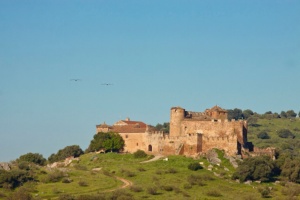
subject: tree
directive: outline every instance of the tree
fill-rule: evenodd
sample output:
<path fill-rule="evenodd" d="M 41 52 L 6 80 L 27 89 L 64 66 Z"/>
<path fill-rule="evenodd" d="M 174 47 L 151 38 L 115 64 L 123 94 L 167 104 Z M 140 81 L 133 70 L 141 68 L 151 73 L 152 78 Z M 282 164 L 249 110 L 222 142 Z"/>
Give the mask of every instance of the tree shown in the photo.
<path fill-rule="evenodd" d="M 244 119 L 248 119 L 250 116 L 254 115 L 254 112 L 252 110 L 248 109 L 247 109 L 243 111 L 242 114 L 244 118 Z"/>
<path fill-rule="evenodd" d="M 293 138 L 291 139 L 295 138 L 295 136 L 290 130 L 286 129 L 280 129 L 277 133 L 279 137 L 284 138 Z"/>
<path fill-rule="evenodd" d="M 263 139 L 270 139 L 270 137 L 266 131 L 262 131 L 258 133 L 257 136 L 258 138 Z"/>
<path fill-rule="evenodd" d="M 292 110 L 289 110 L 286 112 L 287 118 L 294 118 L 298 115 Z"/>
<path fill-rule="evenodd" d="M 162 131 L 166 133 L 169 133 L 169 122 L 166 122 L 162 124 L 158 123 L 155 127 L 155 129 L 159 130 L 157 131 Z"/>
<path fill-rule="evenodd" d="M 107 139 L 103 142 L 103 146 L 106 151 L 110 150 L 111 152 L 115 151 L 113 152 L 118 152 L 118 151 L 123 149 L 125 143 L 122 137 L 117 133 L 115 133 L 111 132 L 110 134 L 109 132 L 109 138 Z"/>
<path fill-rule="evenodd" d="M 78 157 L 84 153 L 82 149 L 77 145 L 70 145 L 72 146 L 67 146 L 63 149 L 61 149 L 55 154 L 51 154 L 49 158 L 48 157 L 48 161 L 52 163 L 55 162 L 60 161 L 72 156 L 77 157 Z"/>
<path fill-rule="evenodd" d="M 21 155 L 17 160 L 17 162 L 21 162 L 23 161 L 30 162 L 34 163 L 38 165 L 43 165 L 41 166 L 45 165 L 46 161 L 46 160 L 41 154 L 35 153 L 26 153 L 28 154 Z"/>
<path fill-rule="evenodd" d="M 13 189 L 25 183 L 25 182 L 34 180 L 34 178 L 30 174 L 28 171 L 16 169 L 14 169 L 10 171 L 0 170 L 0 187 L 4 187 L 7 189 Z"/>
<path fill-rule="evenodd" d="M 285 111 L 281 111 L 280 116 L 282 118 L 287 118 L 287 115 Z"/>
<path fill-rule="evenodd" d="M 228 118 L 229 120 L 233 119 L 238 120 L 238 119 L 242 119 L 244 118 L 243 113 L 241 109 L 235 108 L 236 109 L 231 110 L 233 109 L 226 110 L 228 111 Z"/>
<path fill-rule="evenodd" d="M 105 151 L 119 151 L 123 149 L 125 144 L 124 140 L 123 139 L 118 133 L 111 132 L 103 133 L 105 132 L 100 132 L 96 134 L 95 134 L 93 138 L 93 141 L 92 139 L 89 146 L 86 150 L 86 152 L 90 152 L 97 151 L 103 149 L 105 149 Z"/>
<path fill-rule="evenodd" d="M 258 156 L 256 157 L 246 158 L 238 167 L 232 177 L 234 179 L 238 179 L 242 182 L 249 180 L 253 180 L 270 181 L 275 174 L 276 176 L 275 171 L 276 167 L 274 161 L 268 156 Z"/>
<path fill-rule="evenodd" d="M 290 158 L 286 158 L 284 163 L 281 167 L 281 176 L 286 178 L 290 181 L 300 183 L 300 162 L 299 158 L 294 159 Z"/>

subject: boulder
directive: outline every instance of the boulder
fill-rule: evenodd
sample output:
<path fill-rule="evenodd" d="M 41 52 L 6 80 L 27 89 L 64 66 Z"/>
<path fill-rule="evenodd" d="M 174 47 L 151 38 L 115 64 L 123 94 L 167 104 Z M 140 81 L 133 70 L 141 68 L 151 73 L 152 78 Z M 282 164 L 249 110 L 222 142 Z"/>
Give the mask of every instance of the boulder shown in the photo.
<path fill-rule="evenodd" d="M 0 165 L 0 169 L 7 171 L 11 170 L 11 167 L 9 163 L 5 162 L 1 162 Z"/>

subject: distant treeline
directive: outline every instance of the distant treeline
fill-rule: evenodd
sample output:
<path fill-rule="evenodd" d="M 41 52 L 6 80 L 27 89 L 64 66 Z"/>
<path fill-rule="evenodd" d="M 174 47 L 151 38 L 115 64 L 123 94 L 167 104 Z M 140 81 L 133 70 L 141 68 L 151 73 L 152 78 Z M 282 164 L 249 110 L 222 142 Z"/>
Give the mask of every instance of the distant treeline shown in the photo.
<path fill-rule="evenodd" d="M 233 119 L 237 120 L 242 119 L 247 120 L 249 125 L 252 125 L 256 123 L 258 119 L 268 119 L 283 118 L 287 118 L 292 119 L 297 117 L 297 113 L 293 110 L 281 111 L 280 113 L 269 111 L 268 111 L 263 114 L 259 114 L 249 109 L 243 110 L 236 108 L 234 109 L 228 109 L 228 118 L 229 120 Z M 298 116 L 300 116 L 300 112 L 299 111 Z"/>

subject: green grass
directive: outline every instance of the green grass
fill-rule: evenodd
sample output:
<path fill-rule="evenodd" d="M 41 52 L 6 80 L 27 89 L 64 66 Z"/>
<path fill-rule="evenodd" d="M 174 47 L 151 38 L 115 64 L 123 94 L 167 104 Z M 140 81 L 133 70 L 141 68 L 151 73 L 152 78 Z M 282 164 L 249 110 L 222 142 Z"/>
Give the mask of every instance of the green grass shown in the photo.
<path fill-rule="evenodd" d="M 85 168 L 71 167 L 66 168 L 65 176 L 73 181 L 69 183 L 58 182 L 54 183 L 46 183 L 38 182 L 31 191 L 33 195 L 37 195 L 43 199 L 56 199 L 61 195 L 65 194 L 76 195 L 104 193 L 111 194 L 113 190 L 120 188 L 124 183 L 114 178 L 115 176 L 122 177 L 132 182 L 134 186 L 139 186 L 138 191 L 132 190 L 129 187 L 125 189 L 126 192 L 133 195 L 134 199 L 161 199 L 165 200 L 172 199 L 219 199 L 234 200 L 238 198 L 242 200 L 253 199 L 261 199 L 261 195 L 257 187 L 268 185 L 253 183 L 252 185 L 240 184 L 230 179 L 229 176 L 219 177 L 215 176 L 214 172 L 219 173 L 223 170 L 224 166 L 230 169 L 229 174 L 233 172 L 228 161 L 222 156 L 223 152 L 217 152 L 221 157 L 222 162 L 220 166 L 214 166 L 213 172 L 205 169 L 195 171 L 188 170 L 188 165 L 196 160 L 180 156 L 170 156 L 168 161 L 161 160 L 140 164 L 144 159 L 135 159 L 131 154 L 116 154 L 112 153 L 104 154 L 86 154 L 80 157 L 79 165 L 86 166 Z M 273 197 L 283 197 L 280 189 L 284 186 L 269 184 L 275 189 L 271 192 Z M 201 184 L 189 184 L 189 178 L 191 176 L 196 177 Z M 98 172 L 92 172 L 92 168 L 103 168 Z M 205 159 L 199 159 L 197 161 L 205 162 L 206 167 L 208 164 Z M 128 176 L 126 172 L 132 172 L 135 176 Z M 79 181 L 86 183 L 86 186 L 80 186 Z M 38 174 L 40 179 L 48 174 Z M 151 194 L 155 189 L 156 193 Z"/>
<path fill-rule="evenodd" d="M 296 150 L 300 150 L 300 121 L 299 117 L 294 119 L 259 119 L 257 123 L 259 125 L 255 127 L 251 126 L 248 127 L 248 141 L 252 142 L 255 146 L 259 147 L 264 148 L 272 146 L 272 147 L 285 149 L 288 148 L 292 148 Z M 288 138 L 282 138 L 278 137 L 277 132 L 277 131 L 281 129 L 288 129 L 296 136 L 294 139 Z M 266 131 L 270 137 L 270 139 L 263 139 L 257 138 L 257 134 L 262 131 Z"/>
<path fill-rule="evenodd" d="M 205 169 L 209 164 L 205 158 L 201 158 L 196 160 L 182 156 L 168 156 L 168 161 L 159 160 L 147 163 L 139 163 L 150 158 L 135 158 L 130 154 L 118 154 L 114 153 L 100 154 L 91 153 L 82 155 L 79 162 L 67 167 L 64 171 L 64 176 L 60 181 L 53 183 L 48 183 L 43 180 L 51 173 L 45 168 L 41 168 L 36 171 L 37 183 L 28 183 L 23 186 L 29 188 L 33 196 L 37 195 L 43 199 L 58 199 L 59 195 L 68 194 L 77 196 L 82 194 L 90 195 L 102 193 L 112 196 L 113 190 L 119 189 L 124 183 L 114 177 L 121 177 L 132 182 L 135 188 L 130 189 L 130 187 L 124 188 L 125 192 L 130 194 L 136 199 L 156 199 L 160 200 L 183 199 L 211 200 L 218 199 L 234 200 L 238 199 L 245 200 L 263 199 L 258 189 L 266 186 L 272 187 L 270 199 L 278 200 L 281 199 L 289 199 L 287 188 L 284 184 L 262 183 L 264 184 L 254 183 L 248 185 L 231 180 L 231 176 L 234 171 L 234 169 L 228 160 L 224 157 L 224 151 L 216 150 L 221 161 L 220 166 L 215 165 L 212 171 Z M 248 141 L 253 142 L 255 146 L 262 147 L 274 146 L 273 147 L 291 146 L 296 149 L 300 150 L 300 120 L 278 119 L 260 119 L 258 122 L 259 126 L 255 127 L 249 126 Z M 288 139 L 278 138 L 276 130 L 285 128 L 290 130 L 297 136 L 293 139 Z M 203 162 L 204 169 L 196 171 L 192 171 L 188 169 L 188 165 L 195 162 Z M 272 139 L 259 139 L 256 135 L 263 130 L 267 131 Z M 0 188 L 0 199 L 5 199 L 4 195 L 8 195 L 15 191 L 10 191 Z M 93 172 L 92 168 L 102 168 L 97 172 Z M 191 182 L 191 177 L 198 180 L 195 183 Z M 63 183 L 62 180 L 70 180 L 70 183 Z"/>

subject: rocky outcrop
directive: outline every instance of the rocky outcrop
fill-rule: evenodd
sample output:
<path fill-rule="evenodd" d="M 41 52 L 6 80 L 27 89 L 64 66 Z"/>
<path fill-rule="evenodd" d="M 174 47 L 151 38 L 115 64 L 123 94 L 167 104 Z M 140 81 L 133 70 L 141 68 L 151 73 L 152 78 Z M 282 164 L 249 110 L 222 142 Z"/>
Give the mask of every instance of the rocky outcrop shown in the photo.
<path fill-rule="evenodd" d="M 11 165 L 8 163 L 4 162 L 0 162 L 0 170 L 4 170 L 8 171 L 11 170 Z"/>
<path fill-rule="evenodd" d="M 55 162 L 51 164 L 48 164 L 47 167 L 51 169 L 52 168 L 58 168 L 65 167 L 71 164 L 74 160 L 78 162 L 79 161 L 79 157 L 75 158 L 72 156 L 67 158 L 63 161 L 61 162 Z"/>

